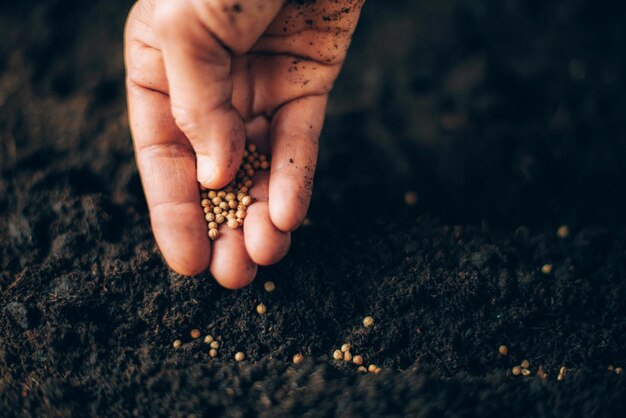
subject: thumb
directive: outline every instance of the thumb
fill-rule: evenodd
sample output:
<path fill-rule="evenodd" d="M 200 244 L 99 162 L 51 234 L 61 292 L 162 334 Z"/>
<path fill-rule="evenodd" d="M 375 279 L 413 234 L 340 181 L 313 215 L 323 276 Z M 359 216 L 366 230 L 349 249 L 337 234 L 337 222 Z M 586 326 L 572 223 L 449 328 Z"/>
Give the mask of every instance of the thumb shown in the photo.
<path fill-rule="evenodd" d="M 173 115 L 178 126 L 190 141 L 196 153 L 198 180 L 204 187 L 215 188 L 223 187 L 234 178 L 242 156 L 245 140 L 245 127 L 240 115 L 232 104 L 231 56 L 245 53 L 257 40 L 279 12 L 284 0 L 241 0 L 234 5 L 227 0 L 157 0 L 153 20 L 153 28 L 157 34 L 163 55 L 168 82 Z"/>

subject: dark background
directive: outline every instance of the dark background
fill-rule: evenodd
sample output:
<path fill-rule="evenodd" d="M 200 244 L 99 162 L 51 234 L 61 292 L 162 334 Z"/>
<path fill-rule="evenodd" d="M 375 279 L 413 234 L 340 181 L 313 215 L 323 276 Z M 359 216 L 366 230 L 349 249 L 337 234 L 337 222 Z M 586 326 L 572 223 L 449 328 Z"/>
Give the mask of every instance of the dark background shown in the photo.
<path fill-rule="evenodd" d="M 262 270 L 254 285 L 237 293 L 221 290 L 207 274 L 189 280 L 169 272 L 154 244 L 132 150 L 125 107 L 122 32 L 130 1 L 44 1 L 1 2 L 0 14 L 0 415 L 83 415 L 242 416 L 294 414 L 316 416 L 458 416 L 514 414 L 538 416 L 618 416 L 626 406 L 624 377 L 606 369 L 626 365 L 626 270 L 625 201 L 626 101 L 625 90 L 626 12 L 618 3 L 583 1 L 368 1 L 349 58 L 333 94 L 324 133 L 309 226 L 294 235 L 292 253 L 279 265 Z M 345 341 L 385 371 L 377 376 L 358 376 L 353 367 L 329 360 L 331 352 Z M 205 346 L 188 338 L 193 327 L 220 337 L 220 357 L 210 361 Z M 513 377 L 510 368 L 529 358 L 533 377 Z M 419 196 L 416 207 L 406 207 L 402 196 L 411 189 Z M 261 283 L 270 279 L 278 283 L 276 294 L 264 294 Z M 368 313 L 376 318 L 376 327 L 365 331 L 359 324 Z M 554 236 L 559 225 L 568 224 L 572 232 L 566 240 Z M 253 309 L 261 300 L 268 305 L 268 314 L 260 319 Z M 301 351 L 307 361 L 291 368 L 291 355 Z M 231 357 L 241 349 L 250 359 L 238 366 Z M 563 382 L 555 381 L 561 365 L 572 369 Z M 533 376 L 540 365 L 549 373 L 547 382 Z M 545 262 L 555 265 L 549 276 L 539 272 Z M 508 344 L 509 357 L 497 354 L 499 344 Z M 183 350 L 170 349 L 175 338 L 184 340 Z"/>

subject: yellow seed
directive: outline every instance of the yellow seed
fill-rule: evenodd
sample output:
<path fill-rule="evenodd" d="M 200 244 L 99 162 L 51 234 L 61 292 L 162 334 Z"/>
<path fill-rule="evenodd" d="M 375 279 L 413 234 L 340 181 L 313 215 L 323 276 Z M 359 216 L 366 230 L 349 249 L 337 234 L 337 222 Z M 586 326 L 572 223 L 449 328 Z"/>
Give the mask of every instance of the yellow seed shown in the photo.
<path fill-rule="evenodd" d="M 544 264 L 541 269 L 542 273 L 545 274 L 549 274 L 551 273 L 553 269 L 553 265 L 551 264 Z"/>
<path fill-rule="evenodd" d="M 261 302 L 258 306 L 257 304 L 256 310 L 259 315 L 263 315 L 265 314 L 267 310 L 266 306 L 262 303 Z"/>
<path fill-rule="evenodd" d="M 382 369 L 377 367 L 374 371 L 375 374 L 378 374 L 382 372 Z"/>
<path fill-rule="evenodd" d="M 208 192 L 208 197 L 209 199 L 213 199 L 213 198 L 217 197 L 217 192 L 213 190 L 212 190 Z"/>
<path fill-rule="evenodd" d="M 353 359 L 353 357 L 350 351 L 346 351 L 345 353 L 344 351 L 344 355 L 343 357 L 344 361 L 349 362 L 351 362 Z"/>
<path fill-rule="evenodd" d="M 213 213 L 217 215 L 221 214 L 222 213 L 222 209 L 218 206 L 219 207 L 214 207 L 213 209 Z"/>
<path fill-rule="evenodd" d="M 270 281 L 266 281 L 264 284 L 264 288 L 266 292 L 270 293 L 274 291 L 276 288 L 276 286 L 274 282 Z"/>
<path fill-rule="evenodd" d="M 245 181 L 244 182 L 244 186 L 247 188 L 251 188 L 253 184 L 252 180 L 247 180 Z M 252 177 L 254 174 L 254 170 L 249 170 L 247 173 L 249 177 Z"/>
<path fill-rule="evenodd" d="M 237 219 L 245 219 L 246 215 L 246 211 L 238 210 L 235 215 Z"/>
<path fill-rule="evenodd" d="M 569 226 L 565 225 L 563 225 L 559 227 L 557 231 L 557 236 L 560 238 L 564 239 L 570 236 L 570 231 Z"/>
<path fill-rule="evenodd" d="M 520 365 L 521 367 L 526 369 L 530 367 L 530 364 L 528 360 L 523 360 Z"/>
<path fill-rule="evenodd" d="M 236 209 L 238 207 L 238 203 L 234 200 L 229 202 L 228 201 L 228 205 L 229 209 Z"/>
<path fill-rule="evenodd" d="M 410 206 L 414 206 L 417 202 L 418 197 L 416 193 L 412 191 L 407 191 L 404 196 L 404 200 L 407 205 Z"/>
<path fill-rule="evenodd" d="M 560 368 L 559 373 L 557 379 L 559 381 L 561 381 L 564 377 L 565 375 L 567 370 L 565 366 L 564 366 Z"/>
<path fill-rule="evenodd" d="M 363 364 L 363 357 L 359 355 L 355 355 L 352 360 L 355 365 L 359 366 Z"/>
<path fill-rule="evenodd" d="M 248 191 L 248 187 L 242 186 L 244 187 L 241 187 L 239 188 L 240 192 L 244 193 L 245 195 Z M 242 199 L 243 201 L 243 198 Z"/>
<path fill-rule="evenodd" d="M 219 347 L 219 342 L 217 341 L 212 341 L 210 344 L 210 348 L 214 349 L 218 349 Z"/>
<path fill-rule="evenodd" d="M 260 166 L 260 167 L 262 170 L 266 170 L 269 169 L 269 163 L 266 161 L 261 161 Z"/>
<path fill-rule="evenodd" d="M 517 376 L 521 374 L 521 368 L 520 366 L 516 366 L 512 368 L 512 371 L 513 375 Z"/>
<path fill-rule="evenodd" d="M 220 203 L 219 207 L 223 210 L 225 211 L 229 209 L 229 204 L 227 202 L 224 202 Z"/>
<path fill-rule="evenodd" d="M 345 353 L 346 352 L 350 350 L 351 349 L 351 345 L 348 343 L 346 343 L 341 346 L 341 351 Z"/>
<path fill-rule="evenodd" d="M 203 211 L 205 214 L 209 213 L 213 213 L 212 212 L 213 207 L 211 206 L 206 206 L 208 207 L 203 207 Z"/>
<path fill-rule="evenodd" d="M 255 144 L 250 144 L 249 143 L 248 148 L 249 153 L 253 153 L 257 151 L 257 148 Z"/>
<path fill-rule="evenodd" d="M 245 360 L 245 354 L 242 352 L 237 352 L 235 355 L 235 361 L 240 362 Z"/>
<path fill-rule="evenodd" d="M 615 368 L 615 373 L 617 374 L 621 374 L 623 373 L 623 369 L 622 367 L 619 367 Z"/>
<path fill-rule="evenodd" d="M 226 219 L 223 214 L 223 213 L 216 215 L 216 223 L 218 224 L 222 224 L 225 220 Z"/>
<path fill-rule="evenodd" d="M 241 203 L 245 206 L 250 206 L 252 202 L 252 198 L 250 196 L 246 195 L 242 200 Z"/>
<path fill-rule="evenodd" d="M 374 318 L 370 316 L 366 316 L 363 320 L 363 324 L 366 328 L 372 326 L 374 323 Z"/>
<path fill-rule="evenodd" d="M 215 214 L 213 213 L 206 213 L 205 218 L 206 221 L 209 222 L 213 222 L 215 219 Z"/>
<path fill-rule="evenodd" d="M 498 350 L 499 354 L 503 356 L 507 356 L 508 354 L 508 347 L 505 345 L 500 345 Z"/>
<path fill-rule="evenodd" d="M 192 329 L 190 333 L 191 338 L 195 339 L 199 338 L 201 334 L 199 329 Z"/>
<path fill-rule="evenodd" d="M 367 373 L 367 369 L 363 366 L 359 366 L 357 369 L 358 372 L 361 373 Z"/>
<path fill-rule="evenodd" d="M 211 202 L 215 205 L 217 206 L 221 204 L 222 202 L 222 198 L 218 196 L 217 196 L 213 198 Z"/>
<path fill-rule="evenodd" d="M 174 349 L 178 349 L 180 348 L 182 344 L 181 340 L 175 340 L 173 343 L 173 347 Z"/>
<path fill-rule="evenodd" d="M 232 201 L 236 199 L 236 197 L 234 193 L 229 193 L 225 196 L 225 200 L 228 202 Z"/>
<path fill-rule="evenodd" d="M 216 229 L 210 229 L 208 233 L 209 238 L 212 240 L 218 239 L 217 238 L 219 234 L 219 231 Z"/>
<path fill-rule="evenodd" d="M 529 369 L 523 368 L 522 368 L 521 372 L 523 376 L 525 376 L 526 377 L 531 375 L 531 371 Z"/>
<path fill-rule="evenodd" d="M 216 349 L 210 349 L 209 352 L 210 357 L 214 358 L 216 357 L 218 353 Z"/>
<path fill-rule="evenodd" d="M 377 368 L 378 367 L 374 364 L 370 364 L 368 367 L 368 372 L 373 373 Z"/>
<path fill-rule="evenodd" d="M 209 344 L 214 341 L 213 337 L 210 335 L 206 335 L 208 336 L 205 336 L 203 341 L 205 344 Z"/>
<path fill-rule="evenodd" d="M 343 356 L 340 350 L 335 350 L 333 353 L 333 359 L 336 360 L 340 360 L 344 357 Z"/>
<path fill-rule="evenodd" d="M 233 218 L 229 219 L 227 225 L 228 227 L 232 229 L 237 229 L 239 226 L 238 220 L 234 219 L 234 214 L 233 216 L 232 214 Z M 232 215 L 227 215 L 230 216 Z"/>
<path fill-rule="evenodd" d="M 294 364 L 298 364 L 303 361 L 304 357 L 302 354 L 298 353 L 293 356 L 293 360 L 292 358 Z"/>
<path fill-rule="evenodd" d="M 222 190 L 220 190 L 219 192 L 218 190 L 217 196 L 222 199 L 224 199 L 226 195 L 226 192 Z"/>
<path fill-rule="evenodd" d="M 204 207 L 206 207 L 210 205 L 211 203 L 212 202 L 207 199 L 203 199 L 201 202 L 201 206 Z"/>
<path fill-rule="evenodd" d="M 208 225 L 209 229 L 216 229 L 218 228 L 218 224 L 215 222 L 210 222 Z"/>
<path fill-rule="evenodd" d="M 245 193 L 244 193 L 240 191 L 237 195 L 237 201 L 240 201 L 246 196 Z"/>

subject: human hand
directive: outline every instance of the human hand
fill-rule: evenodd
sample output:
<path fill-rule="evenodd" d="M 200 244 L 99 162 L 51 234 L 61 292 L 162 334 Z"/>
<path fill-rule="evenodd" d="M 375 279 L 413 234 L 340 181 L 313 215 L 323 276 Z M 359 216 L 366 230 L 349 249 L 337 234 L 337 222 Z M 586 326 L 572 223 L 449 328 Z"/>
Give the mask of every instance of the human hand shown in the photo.
<path fill-rule="evenodd" d="M 328 95 L 344 61 L 364 0 L 141 0 L 136 3 L 128 17 L 125 38 L 125 52 L 129 114 L 137 162 L 149 208 L 153 232 L 164 257 L 172 269 L 184 275 L 195 275 L 208 268 L 220 284 L 228 288 L 239 288 L 249 284 L 256 274 L 257 265 L 269 265 L 281 259 L 289 249 L 291 232 L 301 224 L 309 207 L 320 134 Z M 243 230 L 222 228 L 219 238 L 211 244 L 199 199 L 198 182 L 210 189 L 220 189 L 233 179 L 240 165 L 246 139 L 262 152 L 272 156 L 270 171 L 256 173 L 251 194 L 255 202 L 249 207 Z"/>

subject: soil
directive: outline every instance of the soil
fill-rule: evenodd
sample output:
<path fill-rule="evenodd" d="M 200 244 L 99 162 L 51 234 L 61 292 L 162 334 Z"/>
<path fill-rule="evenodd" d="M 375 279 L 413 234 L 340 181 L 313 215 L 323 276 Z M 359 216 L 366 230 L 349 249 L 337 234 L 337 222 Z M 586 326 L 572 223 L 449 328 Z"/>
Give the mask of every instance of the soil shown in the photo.
<path fill-rule="evenodd" d="M 125 109 L 121 33 L 130 1 L 26 0 L 0 4 L 0 416 L 317 416 L 429 417 L 448 416 L 621 416 L 626 406 L 626 377 L 608 369 L 626 366 L 626 238 L 624 186 L 626 178 L 625 14 L 622 6 L 600 7 L 597 2 L 565 0 L 553 2 L 416 0 L 367 3 L 348 63 L 334 93 L 324 134 L 309 225 L 297 231 L 288 257 L 276 266 L 261 269 L 253 285 L 237 292 L 221 289 L 208 274 L 186 279 L 169 271 L 155 246 L 134 160 Z M 355 366 L 331 360 L 332 351 L 347 341 L 354 351 L 383 369 L 381 374 L 358 375 Z M 205 344 L 188 336 L 193 327 L 219 338 L 219 357 L 211 359 Z M 532 376 L 512 376 L 511 367 L 528 358 Z M 417 205 L 408 207 L 402 198 L 408 189 L 417 192 Z M 555 235 L 562 223 L 571 227 L 567 239 Z M 361 321 L 368 314 L 375 318 L 374 327 L 364 328 Z M 266 279 L 278 285 L 271 295 L 263 290 Z M 294 367 L 291 357 L 302 352 L 306 360 Z M 259 317 L 254 308 L 263 301 L 268 313 Z M 247 353 L 244 363 L 232 360 L 236 351 Z M 498 354 L 500 344 L 508 345 L 508 356 Z M 561 366 L 568 368 L 563 380 L 556 380 Z M 550 274 L 541 273 L 544 263 L 554 266 Z M 540 366 L 549 375 L 544 380 L 536 375 Z M 184 341 L 179 351 L 171 347 L 175 339 Z"/>

